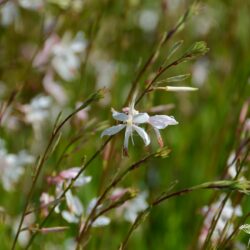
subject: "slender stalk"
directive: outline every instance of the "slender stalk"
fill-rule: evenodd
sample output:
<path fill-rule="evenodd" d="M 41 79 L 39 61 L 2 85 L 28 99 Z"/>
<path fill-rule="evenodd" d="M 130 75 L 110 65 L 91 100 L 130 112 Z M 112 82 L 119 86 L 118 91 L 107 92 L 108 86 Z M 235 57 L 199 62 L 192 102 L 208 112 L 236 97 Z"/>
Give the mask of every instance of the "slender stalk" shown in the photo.
<path fill-rule="evenodd" d="M 58 199 L 62 199 L 65 195 L 68 190 L 72 187 L 76 180 L 83 172 L 102 151 L 108 143 L 113 137 L 112 136 L 108 138 L 103 144 L 93 155 L 86 163 L 81 169 L 75 177 L 65 189 Z M 43 226 L 47 221 L 52 214 L 56 206 L 55 204 L 50 210 L 48 215 L 41 223 L 39 227 L 39 228 Z M 37 234 L 36 232 L 35 234 L 33 234 L 28 244 L 27 245 L 26 249 L 28 249 L 31 245 L 34 239 Z"/>
<path fill-rule="evenodd" d="M 51 30 L 47 35 L 45 38 L 41 37 L 39 44 L 32 55 L 32 56 L 26 67 L 25 66 L 23 77 L 20 79 L 25 79 L 20 86 L 19 84 L 18 86 L 10 95 L 6 103 L 1 106 L 0 111 L 0 125 L 4 115 L 7 110 L 11 105 L 17 97 L 23 90 L 27 83 L 27 77 L 29 77 L 30 74 L 29 73 L 32 68 L 33 62 L 39 51 L 41 47 L 49 36 L 53 33 L 53 29 L 51 29 Z M 45 16 L 43 15 L 41 19 L 41 25 L 39 34 L 43 34 L 45 32 L 43 32 Z M 2 0 L 2 2 L 0 2 L 0 7 L 1 9 L 1 5 L 9 1 L 7 0 Z M 60 15 L 58 15 L 55 22 L 59 21 L 58 20 Z"/>
<path fill-rule="evenodd" d="M 228 200 L 231 194 L 231 192 L 229 192 L 223 200 L 219 209 L 218 213 L 214 216 L 210 227 L 207 236 L 203 245 L 202 248 L 202 249 L 207 250 L 210 244 L 210 240 L 212 236 L 216 226 L 222 213 L 226 203 Z"/>
<path fill-rule="evenodd" d="M 85 101 L 82 105 L 69 115 L 54 129 L 46 148 L 41 159 L 40 159 L 36 168 L 36 171 L 30 188 L 28 193 L 24 207 L 19 225 L 14 240 L 13 244 L 11 249 L 14 250 L 16 246 L 17 241 L 24 219 L 29 204 L 32 198 L 38 178 L 40 175 L 42 169 L 47 158 L 51 148 L 55 139 L 58 135 L 61 129 L 65 124 L 68 121 L 77 113 L 81 110 L 86 107 L 92 102 L 100 98 L 100 91 L 98 91 Z"/>
<path fill-rule="evenodd" d="M 220 209 L 217 215 L 215 215 L 212 221 L 212 223 L 209 229 L 209 232 L 203 245 L 202 249 L 207 249 L 209 245 L 211 237 L 212 237 L 214 231 L 220 217 L 227 201 L 229 198 L 231 194 L 231 192 L 229 192 L 223 200 L 221 204 Z M 246 160 L 249 153 L 249 148 L 248 150 L 245 155 L 245 156 L 240 165 L 236 175 L 234 179 L 234 180 L 238 180 L 237 179 L 242 170 L 245 160 Z"/>
<path fill-rule="evenodd" d="M 225 239 L 221 244 L 220 249 L 226 249 L 226 247 L 232 239 L 237 233 L 239 230 L 240 226 L 244 224 L 248 218 L 249 216 L 250 218 L 250 211 L 249 214 L 248 212 L 235 228 L 228 238 Z"/>
<path fill-rule="evenodd" d="M 141 69 L 138 73 L 136 77 L 132 83 L 128 96 L 124 105 L 124 106 L 128 105 L 129 101 L 131 100 L 132 96 L 135 91 L 140 80 L 143 75 L 152 64 L 158 57 L 160 49 L 166 44 L 179 29 L 187 20 L 189 16 L 191 9 L 196 2 L 195 0 L 195 3 L 188 8 L 182 17 L 173 28 L 169 31 L 163 34 L 163 35 L 156 48 L 150 55 Z"/>
<path fill-rule="evenodd" d="M 144 96 L 150 90 L 152 86 L 163 73 L 170 68 L 176 66 L 182 62 L 191 55 L 185 55 L 183 56 L 171 63 L 164 67 L 162 67 L 156 72 L 154 76 L 149 82 L 145 88 L 139 96 L 136 101 L 135 104 L 138 104 L 140 101 Z"/>
<path fill-rule="evenodd" d="M 192 192 L 197 190 L 212 189 L 229 189 L 231 190 L 234 183 L 234 181 L 222 180 L 220 181 L 203 183 L 203 184 L 198 185 L 188 188 L 183 189 L 169 194 L 165 194 L 161 196 L 155 200 L 150 204 L 148 208 L 146 208 L 143 212 L 138 215 L 135 221 L 132 225 L 129 231 L 119 248 L 119 250 L 124 250 L 128 243 L 128 241 L 132 233 L 141 222 L 140 219 L 147 211 L 152 209 L 152 208 L 173 197 L 181 196 Z"/>
<path fill-rule="evenodd" d="M 139 161 L 133 164 L 125 170 L 112 181 L 110 185 L 109 184 L 97 201 L 95 205 L 85 221 L 84 226 L 80 233 L 78 237 L 78 241 L 79 243 L 83 241 L 85 232 L 90 228 L 92 223 L 88 223 L 91 221 L 93 223 L 98 216 L 96 218 L 95 214 L 98 207 L 105 198 L 109 191 L 113 188 L 124 179 L 127 174 L 137 168 L 148 160 L 156 154 L 154 153 L 145 157 Z M 93 218 L 94 216 L 94 220 Z"/>

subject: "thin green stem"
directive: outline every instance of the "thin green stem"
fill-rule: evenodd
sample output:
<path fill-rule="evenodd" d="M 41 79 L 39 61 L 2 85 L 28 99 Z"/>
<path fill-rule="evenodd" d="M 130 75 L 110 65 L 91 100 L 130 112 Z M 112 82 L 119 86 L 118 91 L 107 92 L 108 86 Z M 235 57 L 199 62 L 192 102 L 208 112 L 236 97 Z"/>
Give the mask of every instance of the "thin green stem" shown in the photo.
<path fill-rule="evenodd" d="M 24 219 L 29 204 L 32 198 L 35 188 L 35 186 L 40 175 L 42 169 L 47 158 L 51 148 L 55 139 L 66 122 L 70 120 L 75 114 L 81 110 L 86 107 L 92 102 L 100 98 L 100 91 L 98 91 L 85 101 L 82 105 L 69 115 L 54 129 L 46 148 L 41 159 L 40 159 L 36 168 L 36 171 L 30 188 L 28 193 L 24 207 L 19 225 L 14 240 L 12 247 L 12 250 L 14 250 L 16 246 L 17 241 Z"/>
<path fill-rule="evenodd" d="M 192 8 L 195 3 L 192 4 L 186 11 L 182 17 L 173 28 L 169 31 L 165 33 L 164 33 L 155 50 L 151 53 L 149 57 L 141 69 L 132 83 L 128 96 L 124 105 L 124 106 L 128 105 L 129 101 L 131 100 L 132 96 L 135 91 L 140 80 L 143 75 L 147 70 L 154 62 L 157 58 L 159 54 L 160 49 L 167 43 L 180 28 L 187 20 L 189 16 L 191 8 Z"/>
<path fill-rule="evenodd" d="M 150 204 L 148 208 L 146 208 L 143 212 L 138 215 L 135 221 L 132 225 L 129 231 L 119 248 L 119 250 L 124 250 L 128 243 L 128 241 L 133 232 L 137 226 L 141 223 L 140 218 L 144 214 L 150 209 L 151 210 L 152 208 L 173 197 L 181 196 L 192 192 L 197 190 L 212 189 L 232 189 L 232 185 L 236 182 L 233 181 L 223 180 L 222 181 L 210 182 L 205 183 L 188 188 L 183 189 L 169 194 L 165 194 L 161 196 L 155 200 Z"/>
<path fill-rule="evenodd" d="M 95 214 L 98 207 L 105 198 L 109 191 L 113 188 L 124 179 L 127 174 L 137 168 L 148 160 L 156 154 L 154 153 L 145 157 L 139 161 L 133 164 L 125 170 L 112 181 L 110 185 L 109 184 L 97 201 L 95 205 L 88 216 L 84 224 L 84 226 L 79 235 L 78 240 L 79 243 L 83 241 L 85 232 L 88 231 L 88 230 L 91 226 L 90 219 L 93 223 L 96 218 L 95 215 Z M 95 219 L 93 219 L 94 216 Z"/>

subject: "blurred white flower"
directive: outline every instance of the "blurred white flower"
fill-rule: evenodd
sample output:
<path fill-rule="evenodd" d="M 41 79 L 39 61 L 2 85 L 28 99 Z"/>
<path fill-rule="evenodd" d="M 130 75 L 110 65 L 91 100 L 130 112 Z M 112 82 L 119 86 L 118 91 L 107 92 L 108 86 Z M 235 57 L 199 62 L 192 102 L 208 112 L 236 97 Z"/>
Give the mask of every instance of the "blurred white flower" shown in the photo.
<path fill-rule="evenodd" d="M 1 181 L 3 186 L 6 191 L 12 191 L 14 187 L 14 186 L 18 181 L 24 172 L 24 169 L 25 165 L 32 164 L 34 161 L 34 157 L 30 155 L 25 151 L 21 151 L 17 154 L 9 154 L 5 148 L 4 146 L 4 142 L 1 138 L 0 141 L 0 166 L 1 176 L 0 174 Z"/>
<path fill-rule="evenodd" d="M 0 9 L 1 23 L 4 26 L 8 26 L 12 24 L 16 24 L 18 20 L 19 16 L 18 8 L 16 4 L 14 2 L 10 1 L 9 1 L 3 5 Z"/>
<path fill-rule="evenodd" d="M 194 63 L 192 69 L 192 80 L 194 85 L 200 87 L 198 86 L 202 86 L 206 81 L 208 76 L 208 72 L 209 64 L 208 60 L 204 59 L 201 59 Z"/>
<path fill-rule="evenodd" d="M 242 210 L 240 205 L 233 207 L 232 203 L 230 199 L 228 199 L 224 207 L 211 237 L 213 243 L 216 244 L 220 238 L 226 227 L 225 233 L 227 237 L 232 233 L 234 229 L 234 225 L 231 221 L 234 217 L 238 217 L 242 216 Z M 226 196 L 222 194 L 217 202 L 213 203 L 210 207 L 205 206 L 202 210 L 202 214 L 206 215 L 202 229 L 199 239 L 199 243 L 202 245 L 204 242 L 207 236 L 210 227 L 214 217 L 215 216 L 217 215 L 223 201 L 225 197 Z"/>
<path fill-rule="evenodd" d="M 71 191 L 69 189 L 66 194 L 66 201 L 68 210 L 63 210 L 62 212 L 62 216 L 67 222 L 72 223 L 78 223 L 81 221 L 81 217 L 84 216 L 84 209 L 78 197 L 72 195 Z M 99 216 L 96 220 L 91 222 L 92 223 L 92 227 L 100 227 L 108 225 L 110 223 L 110 219 L 108 217 L 104 216 Z M 90 202 L 87 208 L 87 210 L 85 214 L 86 217 L 90 214 L 92 210 L 95 206 L 97 201 L 97 198 L 93 198 Z M 101 205 L 97 207 L 97 211 L 103 206 Z M 83 221 L 82 228 L 84 224 L 84 219 Z"/>
<path fill-rule="evenodd" d="M 250 131 L 250 118 L 247 118 L 244 124 L 244 132 L 246 132 L 246 133 Z"/>
<path fill-rule="evenodd" d="M 31 232 L 28 230 L 24 230 L 19 233 L 18 242 L 22 248 L 26 247 L 31 236 Z M 22 226 L 24 228 L 29 228 L 35 221 L 35 217 L 34 213 L 30 213 L 24 217 L 24 220 Z M 13 225 L 13 236 L 15 236 L 20 222 L 20 217 L 16 219 L 12 225 Z"/>
<path fill-rule="evenodd" d="M 39 95 L 37 96 L 36 96 L 31 100 L 29 104 L 22 105 L 20 109 L 24 114 L 24 121 L 32 126 L 34 133 L 34 138 L 35 140 L 33 142 L 32 149 L 34 153 L 39 151 L 42 147 L 44 142 L 43 137 L 43 132 L 45 127 L 52 123 L 54 116 L 55 118 L 55 113 L 57 113 L 57 108 L 59 108 L 55 105 L 52 105 L 53 103 L 52 97 L 49 96 Z"/>
<path fill-rule="evenodd" d="M 70 32 L 66 32 L 61 39 L 55 34 L 53 34 L 47 39 L 43 48 L 37 55 L 34 60 L 33 65 L 38 68 L 43 69 L 46 65 L 48 70 L 51 70 L 50 67 L 51 66 L 61 78 L 67 81 L 73 80 L 76 76 L 80 67 L 82 54 L 83 54 L 87 46 L 87 42 L 83 32 L 78 32 L 72 39 L 72 35 Z"/>
<path fill-rule="evenodd" d="M 33 98 L 30 103 L 23 106 L 23 110 L 25 114 L 25 119 L 27 123 L 33 124 L 33 125 L 42 123 L 48 116 L 49 118 L 49 108 L 51 107 L 52 101 L 51 97 L 47 96 L 40 95 Z"/>
<path fill-rule="evenodd" d="M 179 7 L 183 4 L 184 1 L 182 0 L 163 0 L 163 1 L 167 7 L 167 11 L 168 9 L 170 14 L 172 13 L 176 13 L 177 12 Z"/>
<path fill-rule="evenodd" d="M 236 163 L 237 161 L 235 159 L 236 156 L 234 152 L 232 153 L 231 153 L 228 159 L 227 164 L 229 166 L 227 171 L 228 175 L 232 178 L 235 178 L 237 174 Z"/>
<path fill-rule="evenodd" d="M 106 87 L 106 88 L 111 86 L 116 70 L 115 63 L 111 61 L 102 59 L 97 59 L 99 60 L 93 60 L 95 69 L 96 69 L 97 73 L 97 81 L 96 86 L 98 89 L 101 88 Z"/>
<path fill-rule="evenodd" d="M 35 10 L 39 10 L 43 8 L 45 1 L 43 0 L 19 0 L 19 2 L 20 6 L 26 9 Z"/>
<path fill-rule="evenodd" d="M 68 210 L 63 210 L 62 212 L 62 216 L 67 222 L 72 223 L 78 223 L 80 220 L 80 218 L 84 211 L 81 202 L 78 197 L 73 195 L 71 191 L 72 190 L 68 190 L 65 195 L 66 199 L 66 202 Z"/>
<path fill-rule="evenodd" d="M 159 16 L 157 12 L 153 10 L 143 10 L 139 15 L 139 17 L 138 24 L 141 29 L 146 32 L 151 32 L 155 30 L 157 26 L 159 20 Z"/>
<path fill-rule="evenodd" d="M 117 63 L 114 61 L 109 59 L 108 56 L 97 50 L 90 57 L 91 64 L 92 64 L 96 72 L 96 87 L 97 89 L 105 87 L 108 88 L 114 83 L 115 77 L 117 70 Z M 110 93 L 107 93 L 103 99 L 101 100 L 101 104 L 103 105 L 107 105 L 110 103 L 111 97 Z"/>
<path fill-rule="evenodd" d="M 127 189 L 123 188 L 116 188 L 116 190 L 115 188 L 109 198 L 109 199 L 114 202 L 115 201 L 119 200 L 127 191 Z"/>
<path fill-rule="evenodd" d="M 79 12 L 80 12 L 83 7 L 84 3 L 84 0 L 48 0 L 48 2 L 58 5 L 60 8 L 65 9 L 72 8 L 74 11 Z"/>
<path fill-rule="evenodd" d="M 218 22 L 218 18 L 215 15 L 215 10 L 210 7 L 204 3 L 201 10 L 199 11 L 201 11 L 199 15 L 197 15 L 196 20 L 191 20 L 191 24 L 193 28 L 192 31 L 196 33 L 195 35 L 199 36 L 204 36 L 209 35 L 209 33 L 213 27 L 214 26 L 216 25 L 216 22 Z"/>
<path fill-rule="evenodd" d="M 45 42 L 43 49 L 38 53 L 34 59 L 33 64 L 33 66 L 40 68 L 41 68 L 46 64 L 47 64 L 50 58 L 52 51 L 53 47 L 57 44 L 60 43 L 60 39 L 58 35 L 54 34 L 52 34 Z"/>
<path fill-rule="evenodd" d="M 110 224 L 110 219 L 108 217 L 104 216 L 99 216 L 93 223 L 92 221 L 92 226 L 95 227 L 100 227 L 105 226 Z M 93 198 L 90 202 L 87 209 L 86 214 L 87 215 L 89 215 L 94 207 L 96 206 L 96 201 L 97 203 L 98 198 Z M 103 206 L 101 205 L 100 205 L 97 207 L 97 211 Z"/>
<path fill-rule="evenodd" d="M 143 211 L 144 210 L 148 207 L 148 204 L 146 200 L 148 195 L 149 194 L 145 191 L 136 196 L 136 198 L 126 202 L 123 206 L 124 212 L 124 216 L 125 220 L 129 221 L 129 222 L 133 223 L 137 217 L 138 213 Z"/>
<path fill-rule="evenodd" d="M 133 131 L 136 131 L 143 140 L 146 146 L 150 144 L 150 139 L 148 135 L 145 131 L 144 129 L 143 129 L 136 125 L 139 124 L 146 123 L 149 119 L 149 115 L 146 113 L 140 113 L 136 110 L 134 108 L 134 99 L 129 107 L 128 114 L 116 112 L 113 108 L 112 111 L 112 115 L 115 120 L 123 122 L 123 124 L 118 124 L 120 125 L 113 126 L 107 129 L 102 132 L 101 137 L 108 135 L 109 136 L 113 135 L 119 132 L 126 127 L 125 131 L 124 146 L 124 153 L 127 155 L 129 140 L 131 136 L 132 140 L 133 143 Z"/>
<path fill-rule="evenodd" d="M 43 192 L 40 197 L 40 201 L 41 207 L 42 207 L 41 212 L 44 217 L 48 215 L 49 211 L 48 209 L 48 205 L 55 200 L 54 196 L 52 196 L 47 193 Z"/>
<path fill-rule="evenodd" d="M 52 65 L 55 70 L 64 80 L 69 81 L 75 78 L 76 75 L 80 66 L 81 60 L 80 54 L 83 53 L 87 45 L 87 43 L 83 33 L 82 32 L 78 32 L 73 40 L 70 32 L 66 32 L 60 42 L 55 44 L 52 49 Z"/>
<path fill-rule="evenodd" d="M 54 76 L 52 71 L 48 71 L 50 72 L 47 72 L 43 80 L 43 84 L 44 88 L 50 95 L 54 97 L 59 104 L 64 105 L 67 101 L 68 98 L 64 89 L 58 82 L 54 80 Z"/>

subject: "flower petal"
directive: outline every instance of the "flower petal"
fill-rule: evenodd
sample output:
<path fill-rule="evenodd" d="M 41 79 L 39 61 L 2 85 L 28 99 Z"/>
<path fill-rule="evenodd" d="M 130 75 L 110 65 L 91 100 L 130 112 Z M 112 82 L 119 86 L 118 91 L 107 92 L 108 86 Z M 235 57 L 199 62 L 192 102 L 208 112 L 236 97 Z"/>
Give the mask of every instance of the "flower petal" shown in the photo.
<path fill-rule="evenodd" d="M 132 126 L 127 125 L 126 128 L 124 142 L 124 149 L 127 150 L 128 149 L 129 139 L 131 137 L 133 130 Z"/>
<path fill-rule="evenodd" d="M 108 128 L 102 132 L 101 137 L 105 136 L 106 135 L 110 136 L 115 134 L 121 131 L 125 126 L 124 124 L 118 124 L 120 125 L 113 126 L 109 128 Z"/>
<path fill-rule="evenodd" d="M 66 199 L 66 202 L 69 209 L 72 213 L 78 216 L 80 216 L 83 212 L 83 207 L 78 197 L 77 196 L 73 196 L 72 192 L 70 191 L 72 190 L 68 190 L 65 195 Z"/>
<path fill-rule="evenodd" d="M 106 226 L 106 225 L 110 224 L 110 219 L 108 217 L 104 216 L 100 216 L 93 222 L 92 226 L 95 227 L 99 227 Z"/>
<path fill-rule="evenodd" d="M 72 223 L 77 223 L 79 222 L 79 218 L 75 215 L 74 214 L 69 212 L 69 211 L 64 210 L 61 214 L 62 216 L 67 222 Z"/>
<path fill-rule="evenodd" d="M 140 113 L 133 116 L 133 122 L 137 124 L 146 123 L 148 122 L 150 117 L 149 116 L 147 113 Z"/>
<path fill-rule="evenodd" d="M 61 177 L 64 179 L 72 179 L 76 177 L 81 169 L 78 167 L 74 167 L 66 170 L 61 171 L 59 175 Z"/>
<path fill-rule="evenodd" d="M 111 112 L 112 110 L 112 117 L 116 120 L 124 122 L 128 119 L 128 115 L 127 115 L 124 113 L 117 112 L 117 111 L 112 108 Z"/>
<path fill-rule="evenodd" d="M 179 123 L 173 118 L 175 117 L 171 117 L 166 115 L 154 115 L 156 116 L 151 116 L 149 119 L 149 123 L 154 127 L 158 129 L 163 129 L 167 127 L 169 125 L 176 125 Z"/>
<path fill-rule="evenodd" d="M 145 130 L 135 125 L 133 125 L 133 127 L 143 140 L 145 145 L 146 145 L 146 146 L 150 144 L 150 139 L 148 135 L 145 131 Z"/>

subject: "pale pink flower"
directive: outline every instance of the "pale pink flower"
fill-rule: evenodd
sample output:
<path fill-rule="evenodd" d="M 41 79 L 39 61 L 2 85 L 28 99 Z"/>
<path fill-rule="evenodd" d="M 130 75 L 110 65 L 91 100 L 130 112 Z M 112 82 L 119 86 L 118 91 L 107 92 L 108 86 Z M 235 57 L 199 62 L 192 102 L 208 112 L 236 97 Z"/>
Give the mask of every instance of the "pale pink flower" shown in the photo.
<path fill-rule="evenodd" d="M 52 51 L 53 47 L 57 44 L 60 43 L 60 39 L 58 35 L 54 34 L 52 34 L 45 42 L 43 49 L 37 54 L 33 62 L 33 66 L 41 68 L 40 67 L 46 66 L 44 65 L 47 64 L 50 58 Z"/>
<path fill-rule="evenodd" d="M 66 182 L 70 181 L 76 177 L 79 173 L 81 169 L 80 167 L 76 167 L 61 171 L 58 175 L 54 176 L 48 176 L 47 179 L 48 183 L 58 185 L 64 183 L 62 182 Z M 74 183 L 74 186 L 82 186 L 90 182 L 92 178 L 91 176 L 85 176 L 82 172 Z"/>

